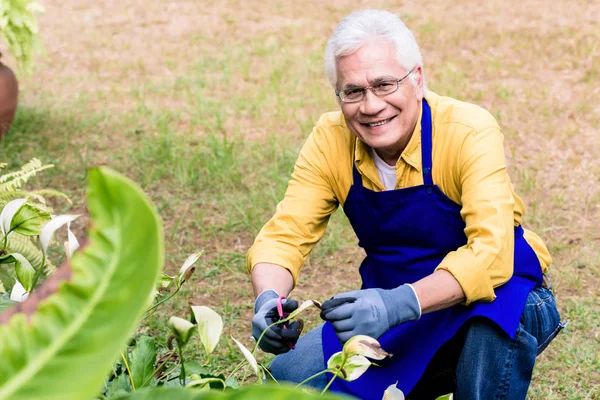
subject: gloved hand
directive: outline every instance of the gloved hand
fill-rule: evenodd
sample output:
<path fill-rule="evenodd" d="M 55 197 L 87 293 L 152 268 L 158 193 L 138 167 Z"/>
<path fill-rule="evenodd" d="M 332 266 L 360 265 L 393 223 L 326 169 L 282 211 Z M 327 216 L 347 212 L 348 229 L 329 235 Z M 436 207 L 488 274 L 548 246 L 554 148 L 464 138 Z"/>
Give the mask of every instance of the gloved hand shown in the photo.
<path fill-rule="evenodd" d="M 295 345 L 299 338 L 301 331 L 300 322 L 294 321 L 293 322 L 277 325 L 272 327 L 268 330 L 260 341 L 259 346 L 263 351 L 275 354 L 281 354 L 287 352 Z M 255 314 L 252 320 L 252 333 L 255 340 L 259 339 L 262 333 L 268 326 L 281 319 L 277 309 L 279 296 L 274 290 L 268 290 L 261 293 L 257 298 L 254 306 Z M 289 314 L 298 308 L 298 302 L 294 300 L 282 299 L 282 309 L 285 315 Z"/>
<path fill-rule="evenodd" d="M 410 285 L 402 285 L 392 290 L 376 289 L 366 289 L 348 292 L 337 295 L 322 304 L 321 318 L 331 322 L 341 342 L 344 343 L 355 335 L 366 335 L 377 339 L 392 327 L 399 325 L 405 322 L 419 319 L 421 315 L 421 308 L 416 294 Z"/>

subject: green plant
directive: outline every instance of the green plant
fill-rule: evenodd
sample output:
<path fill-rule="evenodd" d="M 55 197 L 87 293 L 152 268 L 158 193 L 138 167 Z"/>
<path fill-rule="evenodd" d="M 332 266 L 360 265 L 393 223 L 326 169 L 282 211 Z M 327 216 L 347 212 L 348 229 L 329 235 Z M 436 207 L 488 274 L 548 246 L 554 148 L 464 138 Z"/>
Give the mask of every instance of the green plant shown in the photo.
<path fill-rule="evenodd" d="M 31 73 L 34 52 L 40 53 L 43 49 L 36 18 L 36 14 L 41 13 L 45 10 L 39 3 L 29 0 L 0 0 L 0 39 L 6 42 L 20 69 L 28 73 Z"/>
<path fill-rule="evenodd" d="M 60 192 L 48 189 L 42 190 L 28 191 L 20 188 L 32 177 L 43 170 L 54 166 L 50 164 L 43 165 L 38 159 L 34 158 L 17 170 L 0 176 L 0 230 L 2 234 L 0 241 L 0 294 L 9 291 L 13 294 L 15 286 L 21 294 L 29 293 L 42 273 L 49 274 L 55 270 L 54 265 L 45 257 L 47 246 L 38 246 L 35 238 L 41 235 L 43 226 L 52 219 L 52 209 L 48 206 L 45 196 L 63 197 L 70 202 L 67 196 Z M 0 297 L 0 307 L 11 303 L 4 298 Z M 73 236 L 68 229 L 70 242 L 75 246 Z M 0 170 L 6 167 L 6 163 L 0 163 Z M 14 264 L 14 269 L 9 267 Z"/>
<path fill-rule="evenodd" d="M 162 227 L 156 212 L 141 190 L 127 179 L 106 168 L 90 169 L 88 185 L 88 208 L 93 224 L 88 233 L 89 244 L 74 254 L 69 263 L 63 266 L 48 280 L 34 292 L 26 302 L 4 311 L 0 316 L 0 355 L 4 361 L 0 365 L 0 399 L 30 399 L 42 396 L 69 399 L 91 398 L 99 389 L 114 359 L 147 306 L 164 258 Z"/>

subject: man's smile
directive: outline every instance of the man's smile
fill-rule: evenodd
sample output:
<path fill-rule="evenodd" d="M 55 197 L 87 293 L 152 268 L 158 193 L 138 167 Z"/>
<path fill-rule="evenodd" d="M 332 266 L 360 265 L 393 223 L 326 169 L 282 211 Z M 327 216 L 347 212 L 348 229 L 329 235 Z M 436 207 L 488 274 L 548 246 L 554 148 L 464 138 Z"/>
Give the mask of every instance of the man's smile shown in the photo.
<path fill-rule="evenodd" d="M 372 122 L 365 123 L 361 123 L 361 125 L 368 127 L 376 127 L 384 125 L 391 121 L 395 116 L 383 120 Z"/>

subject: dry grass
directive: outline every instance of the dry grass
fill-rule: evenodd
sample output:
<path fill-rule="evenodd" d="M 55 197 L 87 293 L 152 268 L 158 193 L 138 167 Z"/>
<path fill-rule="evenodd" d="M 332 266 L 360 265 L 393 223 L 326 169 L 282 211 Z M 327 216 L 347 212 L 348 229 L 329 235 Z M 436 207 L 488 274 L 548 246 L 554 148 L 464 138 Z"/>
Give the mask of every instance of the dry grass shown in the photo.
<path fill-rule="evenodd" d="M 367 7 L 384 7 L 401 15 L 421 43 L 430 90 L 485 106 L 498 118 L 504 130 L 512 180 L 528 207 L 524 223 L 544 238 L 555 257 L 551 270 L 563 316 L 573 321 L 567 330 L 540 358 L 530 393 L 532 399 L 600 399 L 600 323 L 600 228 L 600 3 L 592 0 L 454 2 L 324 1 L 115 1 L 47 0 L 41 27 L 48 56 L 39 60 L 33 75 L 22 79 L 21 106 L 29 112 L 21 118 L 36 116 L 36 126 L 13 133 L 5 142 L 7 156 L 16 163 L 35 155 L 60 164 L 49 183 L 72 193 L 81 208 L 85 165 L 106 163 L 135 177 L 151 195 L 163 217 L 167 231 L 168 268 L 173 268 L 197 248 L 206 248 L 206 258 L 194 286 L 174 309 L 182 309 L 187 301 L 208 304 L 222 311 L 235 331 L 250 331 L 251 299 L 242 256 L 282 193 L 296 152 L 319 114 L 337 107 L 323 74 L 322 57 L 325 41 L 338 21 L 350 11 Z M 311 257 L 296 296 L 323 299 L 355 285 L 360 254 L 349 228 L 337 217 L 330 234 Z"/>

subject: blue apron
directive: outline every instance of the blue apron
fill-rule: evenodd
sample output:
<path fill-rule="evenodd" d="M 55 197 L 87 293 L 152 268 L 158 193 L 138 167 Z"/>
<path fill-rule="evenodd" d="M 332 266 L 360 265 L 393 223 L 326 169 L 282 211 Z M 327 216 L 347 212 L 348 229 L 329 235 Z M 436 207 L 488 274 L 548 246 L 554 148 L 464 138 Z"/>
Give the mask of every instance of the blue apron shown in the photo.
<path fill-rule="evenodd" d="M 447 254 L 466 244 L 465 224 L 460 214 L 461 206 L 453 202 L 432 182 L 432 124 L 430 107 L 423 98 L 421 126 L 423 185 L 390 191 L 376 192 L 363 187 L 361 174 L 353 165 L 353 182 L 344 205 L 344 210 L 366 254 L 359 271 L 362 279 L 362 288 L 376 288 L 391 289 L 403 284 L 417 281 L 431 274 Z M 533 287 L 542 283 L 542 272 L 537 256 L 524 238 L 522 226 L 514 229 L 514 274 L 507 283 L 495 289 L 496 299 L 492 302 L 475 302 L 468 306 L 460 305 L 423 315 L 418 321 L 404 323 L 391 329 L 378 339 L 384 349 L 394 355 L 387 361 L 376 361 L 380 366 L 373 366 L 356 381 L 348 382 L 338 378 L 333 383 L 331 390 L 347 393 L 363 399 L 381 399 L 386 388 L 395 383 L 406 395 L 412 390 L 437 350 L 454 335 L 467 320 L 476 316 L 488 317 L 514 339 L 528 294 Z M 331 324 L 326 323 L 323 328 L 323 350 L 326 359 L 343 348 Z"/>

